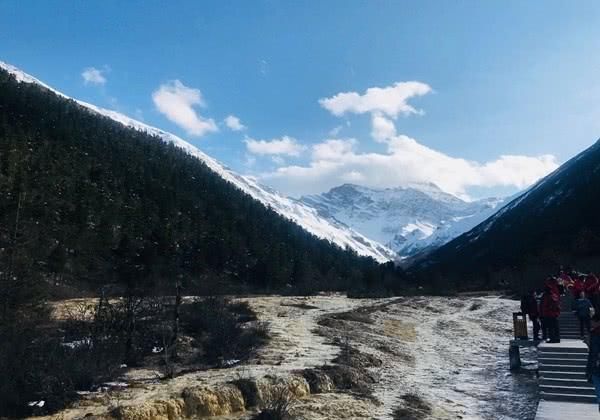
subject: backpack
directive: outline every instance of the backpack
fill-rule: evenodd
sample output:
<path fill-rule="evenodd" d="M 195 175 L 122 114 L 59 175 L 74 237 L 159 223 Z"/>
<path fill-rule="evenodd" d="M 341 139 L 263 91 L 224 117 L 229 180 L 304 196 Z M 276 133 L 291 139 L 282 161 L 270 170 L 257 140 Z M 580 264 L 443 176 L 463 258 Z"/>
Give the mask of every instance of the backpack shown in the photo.
<path fill-rule="evenodd" d="M 528 296 L 526 295 L 524 295 L 521 299 L 521 305 L 520 303 L 521 310 L 523 314 L 527 314 L 531 311 L 529 311 L 530 307 L 530 301 Z"/>

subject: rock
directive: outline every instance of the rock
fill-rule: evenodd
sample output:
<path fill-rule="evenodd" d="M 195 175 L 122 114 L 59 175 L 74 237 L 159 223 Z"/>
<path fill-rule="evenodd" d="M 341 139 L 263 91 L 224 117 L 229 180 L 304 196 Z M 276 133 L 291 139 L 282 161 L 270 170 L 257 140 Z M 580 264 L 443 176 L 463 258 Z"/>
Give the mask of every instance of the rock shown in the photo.
<path fill-rule="evenodd" d="M 370 354 L 361 352 L 357 349 L 353 347 L 348 347 L 347 349 L 343 349 L 340 355 L 339 355 L 332 361 L 335 363 L 347 365 L 358 368 L 381 367 L 383 363 L 382 360 Z"/>
<path fill-rule="evenodd" d="M 211 388 L 204 386 L 183 389 L 182 396 L 185 403 L 185 414 L 187 417 L 210 416 L 225 415 L 237 412 L 241 412 L 245 410 L 245 402 L 241 391 L 235 386 L 231 384 Z"/>
<path fill-rule="evenodd" d="M 310 387 L 307 381 L 304 377 L 300 376 L 293 376 L 287 379 L 287 384 L 288 388 L 294 397 L 299 399 L 307 397 L 310 393 Z"/>
<path fill-rule="evenodd" d="M 267 406 L 274 399 L 281 395 L 282 390 L 286 389 L 290 396 L 294 399 L 306 398 L 311 392 L 311 388 L 306 379 L 302 376 L 294 375 L 286 378 L 281 378 L 269 376 L 260 379 L 252 378 L 244 378 L 233 381 L 232 384 L 240 390 L 244 399 L 246 408 Z"/>
<path fill-rule="evenodd" d="M 123 406 L 119 407 L 112 412 L 113 417 L 122 420 L 170 420 L 181 419 L 183 416 L 184 401 L 179 398 L 174 398 L 167 400 L 158 400 L 144 403 L 139 405 L 131 406 Z"/>
<path fill-rule="evenodd" d="M 334 366 L 324 366 L 323 369 L 325 372 L 331 379 L 337 389 L 344 390 L 351 390 L 368 394 L 369 387 L 377 381 L 375 377 L 365 369 L 344 365 L 336 365 Z"/>

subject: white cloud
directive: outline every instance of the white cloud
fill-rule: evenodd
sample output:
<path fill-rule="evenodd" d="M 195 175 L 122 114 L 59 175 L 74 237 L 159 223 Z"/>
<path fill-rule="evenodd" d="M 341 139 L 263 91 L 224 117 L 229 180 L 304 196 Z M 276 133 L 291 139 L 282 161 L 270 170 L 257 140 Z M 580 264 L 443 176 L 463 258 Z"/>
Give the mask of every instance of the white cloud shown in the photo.
<path fill-rule="evenodd" d="M 283 136 L 282 138 L 269 140 L 256 140 L 248 137 L 245 141 L 247 149 L 250 153 L 261 155 L 276 155 L 299 156 L 301 152 L 306 148 L 299 144 L 294 138 L 287 136 Z"/>
<path fill-rule="evenodd" d="M 486 162 L 479 162 L 451 156 L 428 147 L 407 136 L 398 134 L 394 121 L 400 115 L 408 115 L 422 112 L 408 103 L 411 98 L 424 95 L 432 91 L 428 85 L 420 82 L 398 82 L 391 86 L 382 88 L 368 88 L 365 93 L 347 92 L 319 100 L 320 105 L 338 117 L 347 114 L 369 114 L 371 118 L 371 136 L 383 150 L 379 152 L 358 152 L 356 139 L 328 139 L 312 146 L 309 162 L 304 165 L 280 165 L 276 170 L 259 175 L 263 181 L 293 196 L 318 193 L 346 182 L 354 182 L 366 186 L 380 188 L 406 186 L 416 183 L 434 183 L 447 192 L 466 198 L 471 188 L 525 188 L 558 167 L 556 159 L 553 155 L 532 156 L 504 155 Z M 335 137 L 340 133 L 337 127 L 329 134 Z"/>
<path fill-rule="evenodd" d="M 102 70 L 94 67 L 86 67 L 81 74 L 85 85 L 91 84 L 98 85 L 104 85 L 107 80 L 105 74 L 108 70 L 108 67 Z"/>
<path fill-rule="evenodd" d="M 246 126 L 242 124 L 239 118 L 233 115 L 228 115 L 224 120 L 225 125 L 231 130 L 234 131 L 242 131 L 246 129 Z"/>
<path fill-rule="evenodd" d="M 468 197 L 468 188 L 473 187 L 508 187 L 525 188 L 558 167 L 555 156 L 545 155 L 534 157 L 526 156 L 504 155 L 494 160 L 481 163 L 450 156 L 423 145 L 413 139 L 400 134 L 387 140 L 385 153 L 360 153 L 355 150 L 356 141 L 351 139 L 343 140 L 327 140 L 312 147 L 311 162 L 305 166 L 283 166 L 273 172 L 264 174 L 260 177 L 272 185 L 292 195 L 308 194 L 321 192 L 345 182 L 358 182 L 362 185 L 379 188 L 405 186 L 412 183 L 433 182 L 446 191 L 462 197 Z"/>
<path fill-rule="evenodd" d="M 372 128 L 371 135 L 376 141 L 380 142 L 384 142 L 391 138 L 396 137 L 396 129 L 394 123 L 392 121 L 378 113 L 372 113 Z"/>
<path fill-rule="evenodd" d="M 341 116 L 347 113 L 363 114 L 364 113 L 375 113 L 384 114 L 391 118 L 395 118 L 401 114 L 408 115 L 422 112 L 409 105 L 407 101 L 411 98 L 424 95 L 432 91 L 431 87 L 425 83 L 415 81 L 397 82 L 391 86 L 382 88 L 378 87 L 369 87 L 363 95 L 356 92 L 345 92 L 339 93 L 329 98 L 323 98 L 319 100 L 321 106 L 337 116 Z"/>
<path fill-rule="evenodd" d="M 192 88 L 185 86 L 180 80 L 174 80 L 163 84 L 151 95 L 156 108 L 170 120 L 184 129 L 189 135 L 198 136 L 202 136 L 205 134 L 218 131 L 218 128 L 213 119 L 206 119 L 199 115 L 193 106 L 206 107 L 201 93 L 199 89 Z"/>
<path fill-rule="evenodd" d="M 277 165 L 282 165 L 285 163 L 285 159 L 279 155 L 273 155 L 271 158 L 272 161 Z"/>
<path fill-rule="evenodd" d="M 259 61 L 259 72 L 260 72 L 262 76 L 266 76 L 269 71 L 269 63 L 266 59 L 262 59 L 260 60 Z"/>
<path fill-rule="evenodd" d="M 312 157 L 313 161 L 326 160 L 334 160 L 348 154 L 352 153 L 356 144 L 356 139 L 329 139 L 321 143 L 312 146 Z"/>
<path fill-rule="evenodd" d="M 334 137 L 338 136 L 338 135 L 341 131 L 343 128 L 342 124 L 333 128 L 329 131 L 329 136 Z"/>
<path fill-rule="evenodd" d="M 365 181 L 365 177 L 362 173 L 358 171 L 353 170 L 348 172 L 341 174 L 340 179 L 341 180 L 348 183 L 362 183 Z"/>

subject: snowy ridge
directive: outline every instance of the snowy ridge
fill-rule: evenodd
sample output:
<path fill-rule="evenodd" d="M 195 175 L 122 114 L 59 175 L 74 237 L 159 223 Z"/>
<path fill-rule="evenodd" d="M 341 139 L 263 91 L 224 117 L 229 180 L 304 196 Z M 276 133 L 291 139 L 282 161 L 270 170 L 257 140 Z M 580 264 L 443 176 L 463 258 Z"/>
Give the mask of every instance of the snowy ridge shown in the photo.
<path fill-rule="evenodd" d="M 504 204 L 505 200 L 492 198 L 471 202 L 467 202 L 443 191 L 433 184 L 412 184 L 405 187 L 381 189 L 376 189 L 350 184 L 346 184 L 333 188 L 327 193 L 302 197 L 301 201 L 317 209 L 320 215 L 334 222 L 340 222 L 389 247 L 403 257 L 411 256 L 425 249 L 438 247 L 471 229 L 489 217 Z"/>
<path fill-rule="evenodd" d="M 343 248 L 353 249 L 357 254 L 371 257 L 380 262 L 385 262 L 396 258 L 395 252 L 383 245 L 368 238 L 339 222 L 325 219 L 318 214 L 317 210 L 298 201 L 285 196 L 267 187 L 262 186 L 253 178 L 241 175 L 234 172 L 178 136 L 148 125 L 115 111 L 101 108 L 96 106 L 70 97 L 50 87 L 36 78 L 7 63 L 0 61 L 0 67 L 12 74 L 19 82 L 36 84 L 45 88 L 64 98 L 71 99 L 90 111 L 109 118 L 128 127 L 136 129 L 161 138 L 165 142 L 171 143 L 197 158 L 224 179 L 255 199 L 268 206 L 282 216 L 292 221 L 316 236 L 329 241 Z"/>

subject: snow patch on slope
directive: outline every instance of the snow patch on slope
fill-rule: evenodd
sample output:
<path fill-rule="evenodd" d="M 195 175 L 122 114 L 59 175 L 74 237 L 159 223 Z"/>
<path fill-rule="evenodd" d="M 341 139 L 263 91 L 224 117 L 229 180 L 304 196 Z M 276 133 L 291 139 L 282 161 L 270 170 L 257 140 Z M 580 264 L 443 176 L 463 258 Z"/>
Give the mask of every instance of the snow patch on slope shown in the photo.
<path fill-rule="evenodd" d="M 298 201 L 283 195 L 269 188 L 259 184 L 255 179 L 238 174 L 176 135 L 138 121 L 118 112 L 98 107 L 92 104 L 72 98 L 50 87 L 36 78 L 7 63 L 0 61 L 0 67 L 12 74 L 19 82 L 36 84 L 45 88 L 62 97 L 73 100 L 86 109 L 109 118 L 126 126 L 159 137 L 164 141 L 175 145 L 200 160 L 216 173 L 242 191 L 308 231 L 318 237 L 329 241 L 343 248 L 353 249 L 357 254 L 371 257 L 380 262 L 392 261 L 396 256 L 395 252 L 383 245 L 366 237 L 342 223 L 322 218 L 315 209 Z"/>

